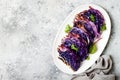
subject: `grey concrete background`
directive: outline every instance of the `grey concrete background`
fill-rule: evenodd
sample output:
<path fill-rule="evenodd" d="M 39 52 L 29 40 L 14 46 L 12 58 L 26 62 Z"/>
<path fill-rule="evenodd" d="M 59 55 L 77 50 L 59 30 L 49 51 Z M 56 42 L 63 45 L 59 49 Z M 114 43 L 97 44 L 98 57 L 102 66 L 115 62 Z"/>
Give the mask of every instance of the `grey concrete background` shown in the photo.
<path fill-rule="evenodd" d="M 72 76 L 70 75 L 65 74 L 59 70 L 57 69 L 52 60 L 51 53 L 53 41 L 57 32 L 59 29 L 59 27 L 70 12 L 80 5 L 82 4 L 89 3 L 94 3 L 99 5 L 105 8 L 108 12 L 111 18 L 112 22 L 112 28 L 111 37 L 107 47 L 106 48 L 103 54 L 111 55 L 114 61 L 113 73 L 115 73 L 117 78 L 117 80 L 120 80 L 120 52 L 119 54 L 120 46 L 120 1 L 118 0 L 0 0 L 0 80 L 70 80 Z"/>

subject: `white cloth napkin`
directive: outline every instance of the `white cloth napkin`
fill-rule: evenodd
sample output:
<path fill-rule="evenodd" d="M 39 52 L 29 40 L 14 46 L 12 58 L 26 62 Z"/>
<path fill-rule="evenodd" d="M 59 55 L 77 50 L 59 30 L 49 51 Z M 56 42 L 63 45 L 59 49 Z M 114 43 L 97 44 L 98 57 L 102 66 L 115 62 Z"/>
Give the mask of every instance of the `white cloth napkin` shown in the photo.
<path fill-rule="evenodd" d="M 115 76 L 116 75 L 112 74 L 109 73 L 112 68 L 112 60 L 110 56 L 104 55 L 102 56 L 96 61 L 94 65 L 93 65 L 87 70 L 83 73 L 78 75 L 76 75 L 70 80 L 115 80 Z"/>

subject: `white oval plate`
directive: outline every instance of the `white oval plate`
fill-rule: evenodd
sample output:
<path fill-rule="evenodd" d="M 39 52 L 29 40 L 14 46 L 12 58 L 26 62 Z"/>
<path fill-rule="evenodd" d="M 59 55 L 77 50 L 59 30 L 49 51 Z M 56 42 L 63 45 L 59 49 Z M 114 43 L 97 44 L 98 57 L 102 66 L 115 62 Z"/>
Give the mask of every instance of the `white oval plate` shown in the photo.
<path fill-rule="evenodd" d="M 94 63 L 99 57 L 102 53 L 109 39 L 110 34 L 111 30 L 111 24 L 109 16 L 105 10 L 99 6 L 94 4 L 85 4 L 87 5 L 82 5 L 77 8 L 73 11 L 71 13 L 66 19 L 60 27 L 60 30 L 58 32 L 53 45 L 53 49 L 52 54 L 55 65 L 62 71 L 65 73 L 72 74 L 76 74 L 81 73 L 88 69 L 88 68 L 94 64 Z M 97 48 L 98 48 L 96 53 L 92 54 L 90 54 L 90 60 L 86 60 L 82 62 L 81 66 L 77 71 L 73 71 L 70 67 L 65 64 L 59 59 L 58 58 L 59 54 L 57 50 L 58 45 L 62 44 L 61 43 L 61 39 L 67 34 L 63 31 L 65 30 L 65 26 L 68 24 L 72 25 L 71 26 L 73 25 L 73 21 L 75 17 L 76 13 L 77 15 L 78 13 L 83 11 L 89 9 L 89 5 L 90 6 L 100 11 L 102 14 L 104 16 L 107 30 L 104 31 L 101 36 L 102 39 L 97 42 Z"/>

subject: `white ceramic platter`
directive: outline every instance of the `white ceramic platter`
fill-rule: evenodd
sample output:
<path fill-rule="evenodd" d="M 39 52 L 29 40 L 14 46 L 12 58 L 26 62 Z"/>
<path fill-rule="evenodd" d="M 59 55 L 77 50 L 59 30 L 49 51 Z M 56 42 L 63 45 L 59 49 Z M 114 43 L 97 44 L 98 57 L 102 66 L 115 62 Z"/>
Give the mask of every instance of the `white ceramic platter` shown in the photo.
<path fill-rule="evenodd" d="M 72 74 L 76 74 L 81 73 L 88 69 L 88 68 L 94 64 L 94 63 L 99 57 L 102 53 L 107 44 L 107 42 L 108 42 L 111 30 L 111 24 L 109 16 L 105 10 L 101 7 L 97 5 L 93 4 L 84 4 L 86 5 L 81 5 L 69 14 L 69 15 L 65 20 L 61 26 L 58 28 L 60 28 L 58 32 L 53 45 L 53 49 L 52 54 L 55 65 L 62 71 L 65 73 Z M 58 45 L 62 44 L 61 43 L 61 40 L 66 34 L 64 31 L 67 24 L 70 24 L 71 26 L 73 25 L 73 21 L 75 17 L 75 15 L 79 13 L 80 12 L 85 11 L 83 10 L 87 10 L 89 9 L 89 5 L 90 6 L 100 11 L 102 14 L 104 16 L 107 30 L 104 31 L 101 36 L 102 39 L 97 42 L 97 52 L 93 54 L 90 54 L 90 60 L 86 60 L 82 62 L 81 66 L 77 71 L 73 71 L 70 67 L 65 64 L 59 59 L 58 60 L 59 52 L 58 54 L 57 49 Z"/>

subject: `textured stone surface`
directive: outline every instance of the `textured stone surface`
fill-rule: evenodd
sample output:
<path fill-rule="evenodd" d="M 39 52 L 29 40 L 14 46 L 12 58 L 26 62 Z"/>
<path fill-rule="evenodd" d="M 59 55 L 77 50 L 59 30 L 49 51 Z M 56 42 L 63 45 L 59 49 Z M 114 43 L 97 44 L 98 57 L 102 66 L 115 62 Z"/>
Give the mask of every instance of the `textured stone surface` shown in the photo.
<path fill-rule="evenodd" d="M 114 60 L 114 66 L 113 73 L 115 73 L 117 77 L 117 80 L 120 80 L 120 60 L 119 62 L 120 56 L 119 52 L 120 46 L 120 16 L 119 18 L 120 13 L 120 9 L 119 0 L 0 0 L 0 80 L 69 80 L 73 76 L 65 74 L 57 69 L 52 60 L 51 54 L 53 41 L 57 32 L 59 29 L 59 27 L 70 12 L 80 5 L 84 3 L 94 3 L 100 5 L 105 8 L 108 12 L 111 18 L 112 22 L 112 28 L 111 37 L 107 47 L 105 51 L 104 50 L 104 54 L 111 54 Z"/>

